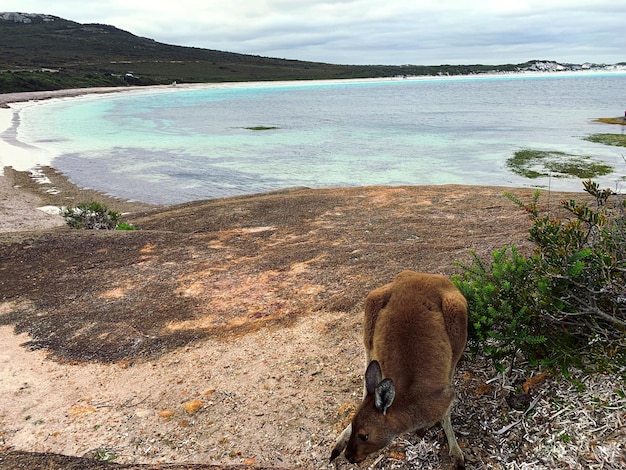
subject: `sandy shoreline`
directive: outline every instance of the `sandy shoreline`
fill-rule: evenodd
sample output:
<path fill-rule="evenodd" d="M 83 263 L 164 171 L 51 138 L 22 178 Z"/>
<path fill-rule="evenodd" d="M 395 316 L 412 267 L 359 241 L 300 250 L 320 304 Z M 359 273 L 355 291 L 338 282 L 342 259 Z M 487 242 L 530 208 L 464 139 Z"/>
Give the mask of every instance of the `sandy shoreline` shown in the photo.
<path fill-rule="evenodd" d="M 465 79 L 480 80 L 516 76 L 535 77 L 583 75 L 592 75 L 598 72 L 590 71 L 574 71 L 570 72 L 537 72 L 503 73 L 445 76 L 419 76 L 403 78 L 393 77 L 366 78 L 360 79 L 346 79 L 238 82 L 194 83 L 171 85 L 136 86 L 120 87 L 99 87 L 27 92 L 8 93 L 0 94 L 0 177 L 4 166 L 10 166 L 19 171 L 25 171 L 37 165 L 50 165 L 51 157 L 45 154 L 43 150 L 27 145 L 17 140 L 17 128 L 19 124 L 19 109 L 29 102 L 35 103 L 42 100 L 73 98 L 89 95 L 107 94 L 125 92 L 149 92 L 196 89 L 255 87 L 259 86 L 268 87 L 278 87 L 296 84 L 301 85 L 314 85 L 324 83 L 345 83 L 374 82 L 405 80 L 413 81 L 430 80 L 452 80 Z M 601 72 L 605 74 L 626 74 L 626 68 L 620 68 L 614 70 Z"/>
<path fill-rule="evenodd" d="M 135 86 L 123 87 L 100 87 L 0 94 L 0 180 L 5 173 L 5 167 L 9 167 L 17 171 L 27 171 L 40 166 L 52 166 L 53 156 L 49 151 L 20 142 L 18 138 L 19 117 L 20 110 L 25 106 L 35 105 L 42 100 L 74 98 L 87 95 L 140 92 L 170 92 L 175 89 L 185 90 L 192 89 L 248 87 L 263 86 L 280 87 L 296 83 L 300 85 L 304 81 L 286 81 L 264 82 L 251 82 L 201 83 L 170 85 L 160 85 L 140 87 Z M 409 77 L 408 80 L 452 80 L 461 78 L 486 79 L 495 76 L 499 77 L 515 75 L 536 76 L 555 76 L 593 74 L 594 72 L 584 71 L 567 73 L 563 72 L 555 73 L 540 72 L 534 73 L 500 74 L 484 74 L 467 76 L 437 77 L 426 76 L 420 77 Z M 368 82 L 398 80 L 398 78 L 381 78 L 328 80 L 316 80 L 306 81 L 307 84 L 314 85 L 319 83 L 348 82 Z M 7 182 L 3 182 L 3 195 L 6 191 Z M 6 195 L 3 199 L 4 211 L 6 211 Z M 612 72 L 619 74 L 626 70 L 619 69 Z"/>
<path fill-rule="evenodd" d="M 0 94 L 0 108 L 8 108 L 10 103 L 50 99 L 53 98 L 63 98 L 79 96 L 90 94 L 96 94 L 117 92 L 126 90 L 139 89 L 146 87 L 96 87 L 92 88 L 85 88 L 69 89 L 45 91 L 24 92 L 8 93 Z"/>
<path fill-rule="evenodd" d="M 22 185 L 6 180 L 7 169 L 25 173 L 44 166 L 49 171 L 54 171 L 50 166 L 52 158 L 45 150 L 25 144 L 17 139 L 17 129 L 19 125 L 19 110 L 24 103 L 55 99 L 73 98 L 86 95 L 137 92 L 172 91 L 173 85 L 157 85 L 140 87 L 133 86 L 125 87 L 100 87 L 0 94 L 0 232 L 32 230 L 63 225 L 63 220 L 57 215 L 44 212 L 50 210 L 44 198 L 37 195 L 42 191 L 22 191 Z M 301 84 L 303 81 L 278 81 L 274 82 L 240 82 L 183 84 L 175 85 L 179 89 L 266 86 L 284 86 L 293 83 Z M 344 79 L 338 81 L 347 82 L 392 80 L 396 78 L 371 78 L 367 79 Z M 411 80 L 436 79 L 454 79 L 460 77 L 426 77 L 410 77 Z M 339 80 L 313 80 L 306 83 L 334 82 Z M 469 76 L 477 79 L 490 77 L 486 75 Z M 544 72 L 540 75 L 564 75 L 564 73 L 549 74 Z M 614 73 L 625 73 L 620 68 Z M 575 72 L 579 74 L 588 74 L 593 72 Z M 44 211 L 37 208 L 43 207 Z"/>
<path fill-rule="evenodd" d="M 161 89 L 165 86 L 155 86 L 153 87 L 102 87 L 30 92 L 10 93 L 0 94 L 0 177 L 2 176 L 4 167 L 8 166 L 19 171 L 26 171 L 38 165 L 46 165 L 50 163 L 51 157 L 41 149 L 27 145 L 17 140 L 17 128 L 19 124 L 19 106 L 29 102 L 34 102 L 51 99 L 79 97 L 78 96 L 156 89 Z M 13 108 L 11 104 L 19 104 Z"/>
<path fill-rule="evenodd" d="M 18 171 L 26 171 L 40 165 L 46 166 L 51 164 L 52 157 L 44 150 L 25 144 L 17 139 L 17 129 L 19 125 L 19 110 L 27 103 L 55 99 L 75 98 L 80 96 L 117 93 L 148 92 L 210 88 L 226 88 L 260 86 L 283 86 L 293 83 L 301 83 L 303 82 L 277 81 L 275 82 L 238 82 L 179 84 L 175 86 L 167 85 L 116 87 L 97 87 L 30 92 L 8 93 L 0 94 L 0 177 L 2 177 L 4 167 L 10 167 Z M 306 83 L 313 84 L 324 82 L 334 82 L 338 80 L 311 80 Z M 346 79 L 341 81 L 357 82 L 366 80 L 373 81 L 381 79 Z"/>
<path fill-rule="evenodd" d="M 110 93 L 123 91 L 140 90 L 171 89 L 173 85 L 154 85 L 150 86 L 104 87 L 96 87 L 28 92 L 0 93 L 0 108 L 7 108 L 10 103 L 57 98 L 65 98 L 93 94 Z M 476 79 L 507 76 L 560 76 L 604 74 L 621 74 L 626 73 L 626 67 L 617 67 L 613 70 L 604 70 L 600 72 L 588 71 L 556 72 L 524 72 L 442 76 L 419 76 L 402 78 L 412 80 L 451 80 L 462 78 L 472 78 Z M 177 88 L 235 87 L 265 85 L 279 86 L 291 83 L 312 83 L 382 81 L 397 80 L 397 77 L 383 77 L 377 78 L 352 79 L 304 80 L 228 82 L 177 84 Z"/>
<path fill-rule="evenodd" d="M 87 95 L 136 92 L 163 91 L 172 90 L 172 85 L 157 85 L 145 87 L 100 87 L 0 94 L 0 233 L 46 229 L 63 226 L 64 221 L 53 207 L 64 207 L 66 199 L 75 202 L 81 202 L 96 198 L 100 201 L 105 201 L 110 208 L 123 212 L 146 209 L 154 206 L 145 204 L 122 201 L 114 197 L 75 186 L 49 166 L 51 158 L 44 150 L 24 144 L 17 139 L 17 128 L 19 124 L 19 108 L 23 103 L 54 99 L 72 98 Z M 216 87 L 216 88 L 261 85 L 267 83 L 278 87 L 290 82 L 237 82 L 235 83 L 209 83 L 176 85 L 180 89 Z M 53 184 L 48 181 L 53 174 L 57 177 Z M 41 180 L 42 172 L 45 174 Z"/>
<path fill-rule="evenodd" d="M 69 98 L 92 94 L 100 94 L 165 88 L 165 86 L 153 87 L 104 87 L 0 94 L 0 233 L 46 229 L 62 226 L 66 223 L 54 208 L 63 206 L 48 199 L 60 190 L 54 187 L 38 167 L 49 163 L 49 157 L 40 149 L 20 143 L 16 138 L 16 129 L 18 122 L 17 110 L 11 108 L 11 103 L 20 103 L 58 98 Z M 75 193 L 80 190 L 67 182 L 57 181 L 57 186 L 62 185 L 66 192 Z M 49 173 L 55 171 L 47 167 L 44 171 Z M 17 178 L 15 172 L 22 172 Z M 97 198 L 107 198 L 103 195 Z M 83 192 L 90 193 L 89 189 Z M 30 178 L 25 177 L 30 173 Z"/>

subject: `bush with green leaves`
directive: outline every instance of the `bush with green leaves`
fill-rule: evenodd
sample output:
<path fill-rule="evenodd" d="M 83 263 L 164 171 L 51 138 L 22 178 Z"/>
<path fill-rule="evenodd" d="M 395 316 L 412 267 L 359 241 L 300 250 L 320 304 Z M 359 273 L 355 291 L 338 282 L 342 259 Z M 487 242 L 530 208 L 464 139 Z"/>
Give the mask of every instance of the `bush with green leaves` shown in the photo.
<path fill-rule="evenodd" d="M 134 226 L 126 223 L 120 222 L 120 213 L 115 211 L 110 210 L 104 205 L 98 202 L 93 201 L 88 203 L 79 203 L 76 207 L 63 209 L 60 214 L 65 220 L 68 226 L 72 228 L 81 229 L 110 230 L 116 229 L 121 230 L 135 230 Z"/>
<path fill-rule="evenodd" d="M 533 296 L 532 287 L 529 282 L 534 268 L 534 259 L 525 257 L 519 253 L 516 246 L 496 250 L 493 254 L 493 260 L 488 264 L 481 260 L 475 252 L 471 252 L 472 264 L 468 266 L 459 264 L 464 270 L 463 275 L 452 278 L 468 301 L 470 318 L 468 327 L 470 349 L 475 353 L 481 351 L 491 358 L 498 369 L 503 369 L 502 362 L 514 358 L 518 351 L 530 358 L 535 358 L 537 350 L 547 339 L 543 332 L 541 321 L 536 315 L 536 310 L 527 304 Z"/>
<path fill-rule="evenodd" d="M 499 365 L 504 358 L 512 359 L 520 351 L 531 362 L 541 362 L 566 369 L 570 364 L 582 367 L 626 366 L 626 203 L 623 198 L 591 181 L 584 181 L 584 190 L 593 197 L 592 204 L 563 199 L 560 206 L 571 215 L 564 219 L 541 213 L 538 207 L 539 190 L 527 204 L 507 193 L 508 198 L 530 215 L 533 224 L 529 231 L 530 239 L 536 245 L 532 255 L 522 257 L 514 246 L 495 251 L 491 262 L 482 261 L 475 253 L 470 265 L 460 265 L 464 272 L 453 279 L 468 300 L 470 311 L 470 342 L 475 350 L 481 349 Z"/>

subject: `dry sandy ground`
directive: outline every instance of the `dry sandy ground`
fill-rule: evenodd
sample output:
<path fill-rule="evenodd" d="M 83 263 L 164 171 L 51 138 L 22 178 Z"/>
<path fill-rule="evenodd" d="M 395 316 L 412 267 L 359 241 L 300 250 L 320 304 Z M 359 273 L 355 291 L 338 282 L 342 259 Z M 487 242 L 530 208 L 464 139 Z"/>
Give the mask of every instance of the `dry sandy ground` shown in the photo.
<path fill-rule="evenodd" d="M 28 192 L 22 191 L 18 188 L 13 187 L 13 184 L 5 177 L 0 176 L 0 232 L 9 232 L 45 229 L 64 225 L 64 220 L 55 212 L 53 208 L 44 206 L 40 198 Z M 46 212 L 49 209 L 52 213 Z"/>
<path fill-rule="evenodd" d="M 77 232 L 64 228 L 58 216 L 45 215 L 35 207 L 62 204 L 95 195 L 72 186 L 50 168 L 43 169 L 51 183 L 38 185 L 27 174 L 9 171 L 0 180 L 1 221 L 0 250 L 2 289 L 0 315 L 0 468 L 107 468 L 106 459 L 129 468 L 309 468 L 333 468 L 327 462 L 332 443 L 360 396 L 363 369 L 360 337 L 363 299 L 367 293 L 405 268 L 453 274 L 455 260 L 467 260 L 469 248 L 485 254 L 508 243 L 524 246 L 528 221 L 502 196 L 503 188 L 436 187 L 304 189 L 155 209 L 98 195 L 143 230 L 135 232 Z M 580 377 L 589 392 L 581 395 L 574 384 L 539 375 L 541 371 L 516 369 L 505 379 L 480 359 L 467 356 L 457 372 L 458 402 L 452 420 L 470 468 L 624 468 L 625 414 L 624 384 L 616 377 Z M 422 439 L 408 434 L 366 463 L 373 468 L 442 468 L 447 462 L 445 440 L 440 428 L 434 428 Z M 529 394 L 530 404 L 517 411 L 510 404 L 531 374 L 539 377 Z M 530 190 L 513 190 L 519 197 L 529 197 Z M 340 459 L 338 468 L 352 468 Z"/>

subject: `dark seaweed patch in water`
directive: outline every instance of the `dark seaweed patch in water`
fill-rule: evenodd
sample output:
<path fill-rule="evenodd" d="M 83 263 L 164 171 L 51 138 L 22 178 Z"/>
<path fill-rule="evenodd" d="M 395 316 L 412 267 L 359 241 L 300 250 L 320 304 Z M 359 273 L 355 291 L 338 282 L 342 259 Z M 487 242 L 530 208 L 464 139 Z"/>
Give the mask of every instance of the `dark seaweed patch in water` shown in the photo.
<path fill-rule="evenodd" d="M 599 133 L 597 134 L 593 134 L 584 138 L 584 140 L 601 144 L 608 145 L 626 147 L 626 135 L 622 134 Z"/>
<path fill-rule="evenodd" d="M 612 166 L 603 163 L 595 161 L 589 156 L 574 155 L 559 151 L 547 151 L 527 149 L 523 149 L 516 152 L 512 157 L 507 160 L 507 167 L 517 174 L 531 179 L 546 176 L 551 176 L 559 178 L 565 177 L 592 178 L 609 174 L 614 171 Z"/>

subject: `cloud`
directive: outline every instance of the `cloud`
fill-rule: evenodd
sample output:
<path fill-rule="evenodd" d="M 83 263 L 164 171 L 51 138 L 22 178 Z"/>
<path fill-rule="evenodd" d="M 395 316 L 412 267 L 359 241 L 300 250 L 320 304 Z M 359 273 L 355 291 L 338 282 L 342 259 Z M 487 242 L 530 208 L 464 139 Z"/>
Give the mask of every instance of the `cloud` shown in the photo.
<path fill-rule="evenodd" d="M 383 64 L 498 63 L 521 62 L 539 57 L 570 62 L 616 62 L 625 60 L 626 40 L 622 32 L 626 9 L 626 3 L 604 0 L 483 0 L 472 2 L 464 0 L 342 0 L 267 0 L 263 1 L 169 0 L 113 0 L 94 2 L 79 0 L 3 0 L 2 10 L 48 13 L 81 22 L 94 22 L 111 24 L 136 34 L 167 43 L 274 57 L 352 64 L 377 63 Z"/>

